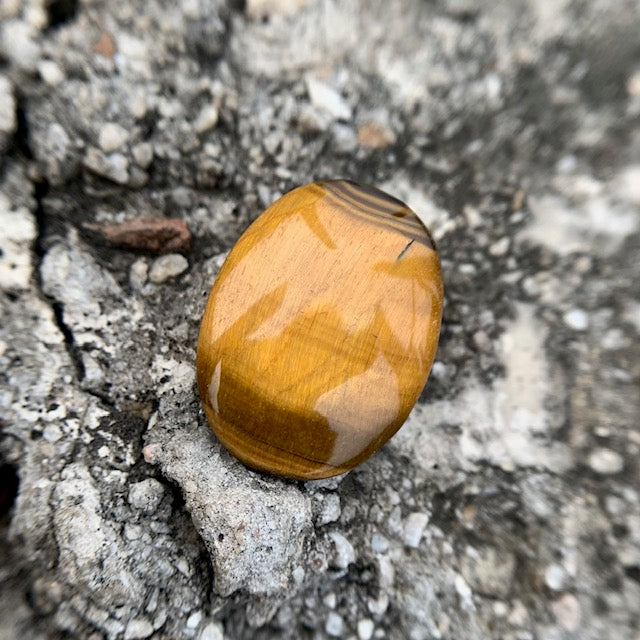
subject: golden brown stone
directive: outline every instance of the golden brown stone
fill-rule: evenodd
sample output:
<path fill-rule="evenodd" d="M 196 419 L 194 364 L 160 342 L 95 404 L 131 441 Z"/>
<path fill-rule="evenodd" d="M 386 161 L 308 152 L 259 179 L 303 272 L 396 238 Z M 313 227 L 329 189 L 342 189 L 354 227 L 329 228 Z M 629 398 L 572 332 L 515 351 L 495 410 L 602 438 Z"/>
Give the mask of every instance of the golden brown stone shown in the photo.
<path fill-rule="evenodd" d="M 376 189 L 341 180 L 312 183 L 291 191 L 269 207 L 245 232 L 227 258 L 212 289 L 201 326 L 197 356 L 197 377 L 203 408 L 216 435 L 231 452 L 252 468 L 292 478 L 307 479 L 327 477 L 345 472 L 372 455 L 400 428 L 421 392 L 434 359 L 440 328 L 443 292 L 438 255 L 428 230 L 406 205 Z"/>

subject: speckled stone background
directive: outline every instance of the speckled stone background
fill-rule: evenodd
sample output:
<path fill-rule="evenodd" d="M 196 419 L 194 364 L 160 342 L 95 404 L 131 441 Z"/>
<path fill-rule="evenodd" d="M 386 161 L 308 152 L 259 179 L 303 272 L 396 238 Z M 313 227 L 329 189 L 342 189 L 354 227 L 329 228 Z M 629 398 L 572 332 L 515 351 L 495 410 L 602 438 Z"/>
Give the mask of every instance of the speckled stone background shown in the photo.
<path fill-rule="evenodd" d="M 640 7 L 637 0 L 145 0 L 0 0 L 0 508 L 0 638 L 46 640 L 341 638 L 557 640 L 640 640 Z M 346 177 L 381 186 L 413 206 L 431 226 L 441 251 L 446 290 L 443 332 L 430 382 L 406 425 L 375 457 L 343 478 L 313 483 L 286 482 L 250 472 L 221 449 L 207 428 L 194 388 L 195 341 L 206 296 L 224 255 L 251 220 L 277 196 L 314 178 Z M 94 227 L 152 216 L 183 220 L 193 240 L 166 255 L 112 246 Z"/>

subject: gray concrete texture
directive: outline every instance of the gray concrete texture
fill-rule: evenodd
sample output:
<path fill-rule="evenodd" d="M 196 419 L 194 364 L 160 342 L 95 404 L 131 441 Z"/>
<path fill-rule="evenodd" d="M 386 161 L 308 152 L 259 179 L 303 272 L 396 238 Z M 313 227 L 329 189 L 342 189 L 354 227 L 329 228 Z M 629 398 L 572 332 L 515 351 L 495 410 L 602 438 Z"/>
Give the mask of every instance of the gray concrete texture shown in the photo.
<path fill-rule="evenodd" d="M 0 0 L 0 507 L 0 638 L 5 639 L 205 640 L 289 638 L 525 640 L 640 640 L 640 7 L 637 0 L 173 0 Z M 198 326 L 208 292 L 227 250 L 264 207 L 297 184 L 341 176 L 382 187 L 410 204 L 428 222 L 440 249 L 446 290 L 443 332 L 430 382 L 405 426 L 376 456 L 343 477 L 322 482 L 289 482 L 251 472 L 222 449 L 207 427 L 194 388 L 194 360 Z M 105 228 L 145 217 L 172 219 L 173 249 L 162 255 L 116 242 Z"/>

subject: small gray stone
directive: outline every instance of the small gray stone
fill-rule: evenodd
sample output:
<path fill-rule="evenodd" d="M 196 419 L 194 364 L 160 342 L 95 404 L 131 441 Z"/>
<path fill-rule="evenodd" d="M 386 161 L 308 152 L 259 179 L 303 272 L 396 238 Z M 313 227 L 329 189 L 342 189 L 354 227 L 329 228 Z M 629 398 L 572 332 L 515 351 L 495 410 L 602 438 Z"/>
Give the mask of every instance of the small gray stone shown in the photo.
<path fill-rule="evenodd" d="M 148 168 L 153 160 L 153 146 L 149 143 L 146 142 L 135 145 L 132 149 L 132 154 L 135 161 L 141 168 L 146 169 Z"/>
<path fill-rule="evenodd" d="M 40 46 L 35 39 L 35 29 L 25 21 L 16 19 L 5 21 L 0 27 L 0 51 L 19 68 L 32 73 L 36 71 L 38 62 L 40 55 Z"/>
<path fill-rule="evenodd" d="M 331 129 L 336 152 L 342 154 L 349 154 L 354 152 L 358 145 L 357 137 L 353 129 L 347 125 L 336 123 Z"/>
<path fill-rule="evenodd" d="M 366 619 L 359 620 L 357 626 L 357 631 L 359 640 L 369 640 L 372 638 L 375 627 L 374 622 L 368 618 L 364 618 Z"/>
<path fill-rule="evenodd" d="M 561 565 L 555 564 L 551 564 L 545 569 L 544 577 L 546 586 L 550 589 L 557 592 L 562 591 L 565 587 L 567 576 L 565 569 Z"/>
<path fill-rule="evenodd" d="M 15 131 L 17 126 L 16 111 L 16 104 L 12 84 L 4 75 L 0 75 L 0 151 L 5 149 L 9 139 Z"/>
<path fill-rule="evenodd" d="M 199 640 L 224 640 L 224 636 L 222 628 L 220 624 L 215 622 L 209 622 L 202 630 L 199 636 Z"/>
<path fill-rule="evenodd" d="M 564 314 L 563 319 L 567 326 L 576 331 L 583 331 L 587 329 L 589 325 L 589 315 L 582 309 L 576 308 L 570 310 Z"/>
<path fill-rule="evenodd" d="M 489 247 L 489 252 L 492 256 L 497 257 L 503 256 L 508 252 L 511 241 L 509 237 L 503 237 Z"/>
<path fill-rule="evenodd" d="M 90 147 L 85 154 L 83 161 L 84 167 L 96 174 L 119 184 L 127 184 L 129 179 L 128 168 L 129 161 L 125 156 L 119 153 L 112 153 L 107 155 L 97 148 Z"/>
<path fill-rule="evenodd" d="M 56 62 L 51 60 L 41 60 L 38 65 L 38 72 L 45 83 L 51 86 L 56 86 L 63 82 L 65 78 L 64 72 Z"/>
<path fill-rule="evenodd" d="M 75 174 L 79 163 L 79 155 L 66 130 L 57 122 L 52 122 L 47 128 L 43 138 L 35 148 L 36 155 L 44 169 L 45 175 L 54 186 L 60 186 Z"/>
<path fill-rule="evenodd" d="M 189 629 L 196 629 L 199 625 L 202 619 L 202 611 L 196 611 L 189 616 L 186 622 L 186 627 Z"/>
<path fill-rule="evenodd" d="M 353 547 L 349 541 L 340 533 L 333 531 L 329 535 L 334 544 L 335 550 L 334 564 L 337 568 L 346 569 L 351 563 L 355 562 L 355 552 Z"/>
<path fill-rule="evenodd" d="M 307 75 L 305 79 L 307 89 L 311 103 L 315 108 L 323 110 L 333 118 L 337 120 L 350 120 L 352 116 L 352 112 L 350 107 L 344 99 L 334 88 L 310 75 Z"/>
<path fill-rule="evenodd" d="M 144 618 L 137 618 L 129 621 L 126 627 L 124 635 L 124 640 L 142 640 L 149 637 L 153 633 L 154 629 L 151 622 Z"/>
<path fill-rule="evenodd" d="M 335 612 L 331 611 L 328 615 L 325 626 L 325 630 L 328 635 L 334 637 L 341 637 L 343 634 L 343 620 L 341 616 Z"/>
<path fill-rule="evenodd" d="M 163 484 L 152 478 L 148 478 L 144 480 L 133 484 L 129 488 L 128 502 L 135 508 L 146 514 L 152 514 L 156 510 L 164 495 L 165 490 Z"/>
<path fill-rule="evenodd" d="M 317 526 L 322 526 L 338 520 L 341 514 L 340 497 L 336 494 L 328 494 L 323 499 L 320 513 L 317 520 Z"/>
<path fill-rule="evenodd" d="M 493 547 L 482 547 L 478 548 L 468 547 L 466 553 L 462 559 L 462 574 L 469 585 L 475 590 L 485 595 L 506 599 L 510 593 L 513 581 L 516 564 L 514 555 L 504 550 Z"/>
<path fill-rule="evenodd" d="M 418 547 L 425 528 L 429 521 L 429 517 L 427 514 L 420 512 L 414 512 L 408 516 L 405 522 L 403 534 L 403 540 L 405 545 L 409 547 L 416 548 Z"/>
<path fill-rule="evenodd" d="M 178 276 L 188 269 L 189 264 L 186 258 L 180 254 L 167 254 L 156 259 L 152 265 L 150 270 L 149 277 L 150 281 L 156 284 L 162 284 L 168 280 Z"/>
<path fill-rule="evenodd" d="M 218 110 L 215 105 L 210 103 L 203 106 L 193 124 L 194 131 L 199 134 L 201 134 L 215 127 L 218 121 Z"/>
<path fill-rule="evenodd" d="M 371 546 L 374 553 L 384 553 L 389 549 L 389 544 L 387 538 L 377 532 L 373 532 L 371 539 Z"/>
<path fill-rule="evenodd" d="M 129 135 L 126 129 L 116 123 L 105 123 L 101 128 L 99 134 L 99 147 L 106 153 L 111 153 L 121 148 L 125 144 L 128 139 Z"/>
<path fill-rule="evenodd" d="M 606 448 L 598 448 L 591 452 L 588 459 L 588 463 L 592 470 L 601 475 L 613 475 L 621 472 L 624 468 L 624 460 L 622 456 L 613 450 Z"/>

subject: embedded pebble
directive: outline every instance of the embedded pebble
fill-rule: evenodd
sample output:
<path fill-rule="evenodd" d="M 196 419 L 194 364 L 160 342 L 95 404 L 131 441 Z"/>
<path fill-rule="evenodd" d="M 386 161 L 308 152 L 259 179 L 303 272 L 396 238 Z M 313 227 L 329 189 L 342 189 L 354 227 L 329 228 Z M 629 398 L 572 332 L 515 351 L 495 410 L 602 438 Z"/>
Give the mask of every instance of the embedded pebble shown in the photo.
<path fill-rule="evenodd" d="M 552 564 L 546 568 L 544 575 L 545 584 L 546 584 L 548 588 L 554 591 L 562 591 L 565 587 L 567 576 L 565 569 L 561 566 L 557 564 Z"/>
<path fill-rule="evenodd" d="M 307 75 L 305 79 L 307 89 L 311 103 L 315 108 L 323 110 L 336 120 L 350 120 L 352 116 L 352 112 L 350 107 L 346 101 L 334 88 L 310 75 Z"/>
<path fill-rule="evenodd" d="M 578 599 L 572 594 L 567 593 L 551 603 L 551 608 L 556 618 L 562 627 L 568 631 L 576 631 L 579 627 L 581 619 L 581 608 Z"/>
<path fill-rule="evenodd" d="M 325 629 L 328 635 L 334 637 L 341 637 L 343 634 L 343 620 L 341 616 L 335 612 L 331 611 L 329 614 L 325 625 Z"/>
<path fill-rule="evenodd" d="M 85 168 L 99 176 L 106 178 L 118 184 L 127 184 L 129 177 L 128 168 L 129 162 L 126 156 L 119 153 L 112 153 L 107 155 L 100 150 L 94 147 L 90 147 L 85 154 L 83 161 Z"/>
<path fill-rule="evenodd" d="M 510 246 L 511 240 L 509 237 L 503 237 L 489 247 L 489 252 L 492 256 L 496 257 L 500 257 L 505 255 L 508 251 Z"/>
<path fill-rule="evenodd" d="M 45 83 L 51 86 L 57 86 L 65 79 L 65 75 L 63 71 L 56 62 L 49 60 L 43 60 L 38 63 L 38 72 Z"/>
<path fill-rule="evenodd" d="M 189 268 L 189 264 L 186 258 L 180 254 L 167 254 L 156 259 L 152 265 L 149 274 L 150 281 L 155 284 L 161 284 L 180 275 Z"/>
<path fill-rule="evenodd" d="M 149 637 L 154 632 L 153 624 L 144 618 L 137 618 L 129 621 L 124 632 L 124 640 L 142 640 Z"/>
<path fill-rule="evenodd" d="M 416 548 L 419 546 L 424 530 L 429 521 L 429 517 L 427 514 L 420 512 L 414 512 L 408 516 L 405 522 L 403 536 L 404 544 L 409 547 Z"/>
<path fill-rule="evenodd" d="M 189 629 L 196 629 L 199 625 L 202 619 L 202 611 L 196 611 L 190 615 L 186 622 L 186 627 Z"/>
<path fill-rule="evenodd" d="M 357 626 L 357 631 L 359 640 L 370 640 L 373 635 L 375 627 L 374 622 L 368 618 L 364 618 L 366 619 L 359 620 Z"/>
<path fill-rule="evenodd" d="M 16 113 L 16 103 L 12 85 L 8 79 L 4 75 L 0 75 L 0 152 L 4 149 L 10 136 L 15 132 L 17 124 Z"/>
<path fill-rule="evenodd" d="M 203 133 L 215 127 L 218 121 L 218 109 L 212 104 L 206 104 L 200 111 L 193 124 L 194 131 L 199 134 Z"/>
<path fill-rule="evenodd" d="M 588 463 L 592 470 L 601 475 L 613 475 L 621 472 L 624 468 L 624 460 L 622 456 L 613 450 L 606 448 L 598 448 L 589 454 Z"/>
<path fill-rule="evenodd" d="M 210 622 L 201 631 L 199 636 L 199 640 L 224 640 L 224 636 L 222 628 L 220 624 L 215 622 Z"/>
<path fill-rule="evenodd" d="M 371 539 L 371 547 L 374 553 L 385 553 L 389 547 L 389 543 L 386 537 L 377 532 L 373 532 Z"/>
<path fill-rule="evenodd" d="M 339 519 L 341 512 L 340 499 L 337 494 L 327 494 L 324 498 L 321 510 L 317 520 L 317 525 L 322 526 L 329 523 L 337 521 Z"/>
<path fill-rule="evenodd" d="M 570 328 L 577 331 L 583 331 L 587 329 L 589 325 L 589 316 L 583 309 L 576 308 L 564 313 L 563 319 L 566 325 Z"/>
<path fill-rule="evenodd" d="M 141 168 L 146 169 L 149 167 L 153 160 L 153 147 L 150 143 L 145 142 L 135 145 L 132 149 L 132 154 L 135 161 Z"/>
<path fill-rule="evenodd" d="M 148 515 L 152 514 L 156 510 L 164 495 L 165 490 L 163 484 L 152 478 L 148 478 L 144 480 L 130 485 L 128 500 L 131 506 Z"/>
<path fill-rule="evenodd" d="M 19 68 L 31 73 L 36 71 L 41 50 L 39 45 L 34 38 L 35 34 L 35 29 L 25 21 L 15 19 L 13 20 L 7 20 L 0 25 L 0 51 L 8 58 Z"/>
<path fill-rule="evenodd" d="M 349 541 L 340 533 L 333 531 L 329 535 L 334 544 L 335 550 L 335 558 L 334 563 L 337 568 L 346 569 L 351 563 L 355 562 L 355 552 L 353 547 Z"/>
<path fill-rule="evenodd" d="M 132 287 L 137 290 L 141 290 L 146 283 L 148 278 L 149 268 L 147 261 L 143 258 L 140 258 L 133 262 L 130 269 L 129 280 Z"/>
<path fill-rule="evenodd" d="M 101 128 L 99 134 L 99 147 L 106 153 L 111 153 L 121 148 L 128 139 L 129 135 L 126 129 L 116 123 L 106 123 Z"/>

